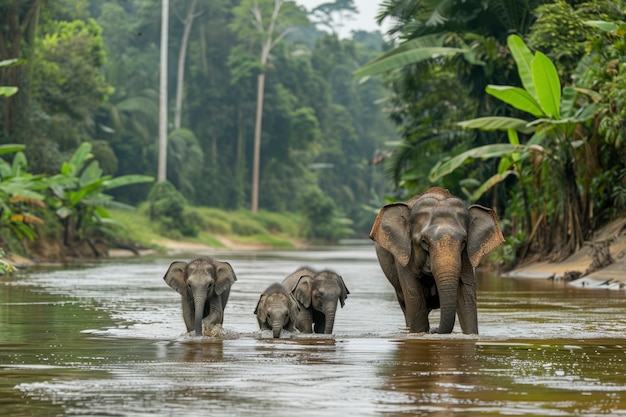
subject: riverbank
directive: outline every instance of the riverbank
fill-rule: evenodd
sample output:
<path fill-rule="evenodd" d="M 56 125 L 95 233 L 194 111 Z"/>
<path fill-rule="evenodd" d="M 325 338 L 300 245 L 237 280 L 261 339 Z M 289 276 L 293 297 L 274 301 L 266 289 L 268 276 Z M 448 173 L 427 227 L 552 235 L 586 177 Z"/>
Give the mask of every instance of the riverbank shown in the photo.
<path fill-rule="evenodd" d="M 605 242 L 613 262 L 607 265 L 588 273 L 594 262 L 594 251 L 592 245 L 587 245 L 564 261 L 560 262 L 535 262 L 519 265 L 514 269 L 504 274 L 503 276 L 525 278 L 563 280 L 568 281 L 570 285 L 589 288 L 626 290 L 626 217 L 611 223 L 598 231 L 594 237 L 593 242 Z M 134 251 L 126 249 L 110 249 L 108 256 L 112 258 L 142 256 L 157 253 L 163 253 L 170 257 L 180 254 L 206 254 L 218 250 L 255 251 L 276 249 L 271 244 L 251 241 L 242 242 L 223 236 L 216 236 L 217 244 L 213 245 L 202 243 L 161 238 L 152 239 L 153 248 Z M 20 267 L 36 264 L 30 259 L 10 254 L 7 259 L 13 264 Z M 302 249 L 308 246 L 306 241 L 294 239 L 289 239 L 293 249 Z"/>
<path fill-rule="evenodd" d="M 168 239 L 157 239 L 152 242 L 158 249 L 149 249 L 139 250 L 139 256 L 144 255 L 162 252 L 169 256 L 179 254 L 188 253 L 193 254 L 195 253 L 200 254 L 212 252 L 218 250 L 251 251 L 259 251 L 276 249 L 276 247 L 268 243 L 251 241 L 247 242 L 240 242 L 224 236 L 216 236 L 220 246 L 201 243 Z M 109 249 L 109 257 L 131 257 L 138 255 L 132 251 L 127 249 L 114 249 Z M 289 239 L 291 249 L 302 249 L 308 246 L 305 241 L 294 239 Z"/>
<path fill-rule="evenodd" d="M 592 241 L 596 248 L 594 258 L 594 248 L 590 242 L 563 262 L 535 262 L 518 266 L 513 270 L 505 274 L 505 276 L 515 277 L 563 280 L 569 281 L 572 286 L 605 289 L 619 289 L 626 290 L 626 217 L 622 217 L 597 231 Z M 613 262 L 605 266 L 598 267 L 593 263 L 598 263 L 598 248 L 603 248 L 609 253 Z"/>

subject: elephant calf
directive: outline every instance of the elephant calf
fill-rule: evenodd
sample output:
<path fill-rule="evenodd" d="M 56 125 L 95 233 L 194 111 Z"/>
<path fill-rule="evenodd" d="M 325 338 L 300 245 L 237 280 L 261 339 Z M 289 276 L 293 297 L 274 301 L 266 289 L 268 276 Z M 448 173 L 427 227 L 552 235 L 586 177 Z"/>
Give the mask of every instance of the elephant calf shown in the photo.
<path fill-rule="evenodd" d="M 291 293 L 280 283 L 274 283 L 267 288 L 261 295 L 254 312 L 261 330 L 273 330 L 273 338 L 279 338 L 281 333 L 282 329 L 292 332 L 294 331 L 294 325 L 300 311 L 297 302 Z"/>
<path fill-rule="evenodd" d="M 297 329 L 304 333 L 319 333 L 332 334 L 338 300 L 342 308 L 349 292 L 341 276 L 331 271 L 325 270 L 319 272 L 307 267 L 302 267 L 284 279 L 282 283 L 294 296 L 300 309 L 295 325 Z"/>
<path fill-rule="evenodd" d="M 203 333 L 203 325 L 208 328 L 213 325 L 223 323 L 224 313 L 231 287 L 237 279 L 233 269 L 229 263 L 220 261 L 214 258 L 202 256 L 189 262 L 177 261 L 172 263 L 165 274 L 164 279 L 167 284 L 181 295 L 183 316 L 188 332 L 195 329 L 195 334 L 200 337 Z"/>

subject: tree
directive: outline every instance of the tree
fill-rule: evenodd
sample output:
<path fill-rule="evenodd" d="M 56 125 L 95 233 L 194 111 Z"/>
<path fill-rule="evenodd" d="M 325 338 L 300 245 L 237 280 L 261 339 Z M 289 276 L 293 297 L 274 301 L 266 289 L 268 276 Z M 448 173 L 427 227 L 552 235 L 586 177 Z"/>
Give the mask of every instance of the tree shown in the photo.
<path fill-rule="evenodd" d="M 311 10 L 311 14 L 314 18 L 315 22 L 324 26 L 331 30 L 332 34 L 338 35 L 337 31 L 343 27 L 345 20 L 349 20 L 354 18 L 353 14 L 358 13 L 358 9 L 354 5 L 354 0 L 336 0 L 333 2 L 322 3 Z"/>
<path fill-rule="evenodd" d="M 28 1 L 24 0 L 8 0 L 0 3 L 0 13 L 3 23 L 0 28 L 0 55 L 3 59 L 30 58 L 34 51 L 35 36 L 41 4 L 41 0 Z M 2 106 L 4 134 L 8 136 L 16 130 L 19 115 L 27 104 L 26 95 L 29 93 L 27 89 L 22 88 L 21 92 L 8 99 Z M 21 66 L 5 66 L 0 71 L 0 86 L 22 87 L 25 68 Z"/>
<path fill-rule="evenodd" d="M 160 61 L 159 103 L 159 149 L 158 168 L 157 181 L 167 181 L 167 106 L 167 66 L 169 19 L 169 0 L 162 0 L 161 17 L 161 38 Z"/>
<path fill-rule="evenodd" d="M 403 140 L 385 160 L 399 190 L 410 195 L 421 192 L 432 185 L 428 179 L 428 172 L 440 154 L 452 154 L 464 151 L 471 147 L 502 140 L 490 132 L 464 132 L 459 130 L 456 121 L 486 114 L 507 114 L 513 110 L 487 97 L 483 89 L 489 84 L 511 84 L 517 80 L 517 74 L 512 70 L 512 61 L 506 50 L 506 37 L 510 32 L 526 34 L 534 20 L 533 12 L 536 6 L 548 0 L 528 0 L 516 2 L 472 0 L 436 0 L 420 1 L 388 0 L 383 2 L 378 18 L 379 23 L 388 18 L 392 24 L 389 34 L 399 41 L 397 45 L 355 72 L 355 76 L 362 77 L 385 74 L 385 82 L 393 91 L 389 98 L 390 116 L 400 129 Z M 435 184 L 449 188 L 456 194 L 464 193 L 467 183 L 463 180 L 469 177 L 489 177 L 495 167 L 485 164 L 456 178 L 444 179 L 445 183 Z M 495 194 L 491 203 L 498 203 Z"/>
<path fill-rule="evenodd" d="M 55 20 L 42 24 L 42 38 L 37 41 L 37 49 L 32 58 L 29 83 L 31 103 L 24 115 L 24 122 L 13 136 L 14 140 L 27 144 L 26 154 L 32 166 L 37 168 L 39 172 L 53 173 L 57 172 L 64 159 L 72 153 L 80 143 L 91 140 L 96 130 L 95 114 L 113 90 L 102 74 L 102 69 L 106 62 L 106 54 L 99 25 L 92 19 L 71 21 Z"/>
<path fill-rule="evenodd" d="M 196 6 L 197 0 L 192 0 L 187 11 L 187 13 L 183 21 L 184 28 L 179 51 L 177 70 L 177 76 L 176 93 L 174 113 L 174 129 L 178 129 L 181 128 L 181 123 L 183 99 L 185 64 L 188 45 L 190 32 L 195 18 L 201 14 L 196 12 Z"/>
<path fill-rule="evenodd" d="M 281 0 L 266 0 L 246 0 L 234 9 L 235 18 L 231 28 L 237 33 L 240 39 L 245 40 L 252 36 L 260 45 L 260 54 L 259 59 L 262 66 L 266 66 L 272 49 L 294 30 L 294 25 L 307 23 L 306 17 L 294 2 Z M 257 98 L 254 137 L 253 166 L 251 200 L 251 211 L 258 212 L 259 181 L 260 169 L 261 138 L 263 114 L 263 106 L 265 86 L 265 70 L 257 76 Z M 283 11 L 281 15 L 281 6 Z"/>

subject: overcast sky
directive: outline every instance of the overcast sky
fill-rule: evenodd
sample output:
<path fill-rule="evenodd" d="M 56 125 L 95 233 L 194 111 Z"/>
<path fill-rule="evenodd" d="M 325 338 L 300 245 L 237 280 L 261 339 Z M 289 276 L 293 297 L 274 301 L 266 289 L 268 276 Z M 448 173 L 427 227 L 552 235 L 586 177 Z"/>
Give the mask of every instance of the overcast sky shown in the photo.
<path fill-rule="evenodd" d="M 379 27 L 376 23 L 375 17 L 378 12 L 380 1 L 376 0 L 354 0 L 354 4 L 360 13 L 355 16 L 353 20 L 348 20 L 344 22 L 344 27 L 340 32 L 340 37 L 349 37 L 352 30 L 363 30 L 370 31 L 379 30 L 384 33 L 384 28 Z M 299 4 L 304 5 L 309 11 L 313 8 L 320 4 L 331 2 L 333 0 L 294 0 Z"/>

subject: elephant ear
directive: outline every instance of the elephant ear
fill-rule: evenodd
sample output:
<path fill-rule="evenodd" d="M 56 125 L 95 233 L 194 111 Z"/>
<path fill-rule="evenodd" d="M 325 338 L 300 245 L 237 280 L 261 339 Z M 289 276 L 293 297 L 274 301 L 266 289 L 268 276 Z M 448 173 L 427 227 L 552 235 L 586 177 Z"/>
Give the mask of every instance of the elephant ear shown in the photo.
<path fill-rule="evenodd" d="M 216 275 L 215 292 L 218 296 L 231 287 L 237 280 L 236 276 L 232 267 L 228 262 L 219 262 L 219 261 L 215 263 L 216 269 Z"/>
<path fill-rule="evenodd" d="M 477 267 L 482 257 L 501 244 L 505 242 L 505 240 L 500 229 L 497 217 L 493 210 L 479 205 L 473 205 L 469 207 L 469 220 L 467 250 L 471 265 Z"/>
<path fill-rule="evenodd" d="M 182 295 L 187 295 L 187 288 L 186 279 L 185 279 L 187 263 L 182 261 L 176 261 L 171 263 L 171 264 L 163 278 L 168 285 Z"/>
<path fill-rule="evenodd" d="M 293 323 L 297 320 L 296 319 L 300 312 L 299 304 L 298 303 L 293 295 L 294 294 L 289 293 L 288 296 L 288 309 L 290 317 L 291 322 Z"/>
<path fill-rule="evenodd" d="M 254 313 L 258 318 L 261 322 L 265 322 L 267 317 L 267 310 L 264 305 L 266 296 L 265 295 L 261 295 L 254 311 Z"/>
<path fill-rule="evenodd" d="M 396 260 L 403 266 L 407 266 L 409 262 L 411 254 L 411 241 L 409 217 L 410 209 L 406 203 L 393 203 L 383 207 L 380 211 L 375 221 L 369 236 L 373 240 L 386 250 L 393 254 Z"/>
<path fill-rule="evenodd" d="M 301 303 L 305 308 L 309 308 L 311 305 L 312 283 L 313 278 L 309 275 L 302 275 L 299 279 L 295 286 L 291 291 L 297 301 Z"/>
<path fill-rule="evenodd" d="M 342 309 L 344 307 L 347 296 L 350 293 L 341 276 L 337 275 L 338 281 L 341 288 L 341 292 L 339 298 Z"/>

